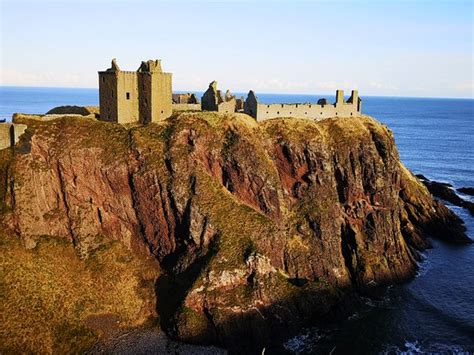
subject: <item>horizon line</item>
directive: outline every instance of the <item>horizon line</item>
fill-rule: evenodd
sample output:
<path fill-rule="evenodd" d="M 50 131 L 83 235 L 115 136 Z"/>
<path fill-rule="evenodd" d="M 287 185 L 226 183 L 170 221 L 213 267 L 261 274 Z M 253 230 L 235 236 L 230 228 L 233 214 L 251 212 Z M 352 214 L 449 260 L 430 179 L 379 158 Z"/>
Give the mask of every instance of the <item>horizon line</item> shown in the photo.
<path fill-rule="evenodd" d="M 365 95 L 361 94 L 359 89 L 359 96 L 374 97 L 396 98 L 431 99 L 445 99 L 474 100 L 474 95 L 471 97 L 458 97 L 450 96 L 452 97 L 434 96 L 414 96 L 392 95 L 376 95 L 378 94 Z M 26 88 L 49 89 L 68 89 L 75 90 L 73 89 L 92 90 L 99 90 L 99 87 L 80 87 L 58 86 L 33 86 L 11 85 L 4 85 L 0 84 L 0 88 Z M 260 94 L 283 95 L 299 95 L 312 96 L 325 95 L 330 93 L 299 93 L 277 92 L 257 92 L 253 91 L 258 95 Z M 185 90 L 177 89 L 172 92 L 204 92 L 207 90 Z M 235 91 L 233 94 L 241 94 L 246 92 Z"/>

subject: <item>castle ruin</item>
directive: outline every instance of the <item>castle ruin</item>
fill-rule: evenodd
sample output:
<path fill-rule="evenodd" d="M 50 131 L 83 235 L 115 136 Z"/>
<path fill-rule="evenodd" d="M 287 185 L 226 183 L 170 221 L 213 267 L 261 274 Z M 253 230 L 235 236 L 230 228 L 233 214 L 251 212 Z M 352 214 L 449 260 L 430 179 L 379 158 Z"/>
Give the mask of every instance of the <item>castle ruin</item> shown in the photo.
<path fill-rule="evenodd" d="M 235 97 L 227 90 L 225 95 L 223 98 L 221 91 L 217 89 L 217 83 L 218 82 L 214 81 L 209 84 L 209 87 L 202 97 L 201 103 L 201 107 L 203 111 L 215 111 L 223 113 L 227 113 L 236 112 L 237 101 Z"/>
<path fill-rule="evenodd" d="M 23 124 L 10 123 L 6 122 L 0 122 L 0 150 L 12 147 L 19 142 L 20 136 L 27 130 L 27 125 Z"/>
<path fill-rule="evenodd" d="M 343 90 L 336 90 L 336 101 L 332 104 L 325 99 L 321 99 L 314 103 L 276 104 L 278 103 L 268 104 L 260 103 L 254 91 L 250 90 L 246 99 L 238 99 L 227 90 L 224 96 L 217 88 L 217 81 L 212 81 L 203 96 L 200 103 L 194 94 L 172 94 L 172 73 L 163 73 L 160 60 L 150 60 L 143 62 L 137 71 L 121 71 L 114 58 L 110 68 L 99 73 L 100 120 L 125 124 L 138 122 L 142 124 L 163 120 L 171 116 L 172 111 L 214 111 L 222 113 L 244 112 L 259 121 L 275 118 L 291 117 L 318 120 L 333 117 L 353 117 L 361 115 L 361 101 L 356 90 L 352 91 L 350 98 L 345 102 Z"/>
<path fill-rule="evenodd" d="M 194 93 L 182 93 L 178 94 L 173 94 L 172 97 L 173 102 L 172 103 L 172 107 L 173 111 L 200 111 L 201 109 L 201 105 L 197 97 Z"/>
<path fill-rule="evenodd" d="M 334 117 L 353 117 L 361 114 L 361 100 L 358 95 L 358 91 L 353 90 L 350 98 L 346 102 L 344 99 L 344 94 L 343 90 L 336 90 L 336 100 L 334 104 L 329 104 L 326 99 L 320 99 L 317 103 L 291 104 L 267 104 L 259 103 L 258 99 L 254 92 L 250 91 L 244 105 L 244 112 L 253 117 L 258 121 L 261 121 L 273 118 L 285 117 L 304 118 L 308 118 L 318 120 Z"/>
<path fill-rule="evenodd" d="M 149 60 L 142 63 L 137 71 L 123 71 L 119 68 L 115 59 L 113 59 L 111 67 L 105 71 L 99 72 L 99 86 L 100 120 L 121 123 L 133 123 L 138 122 L 144 124 L 155 122 L 165 119 L 171 116 L 172 112 L 172 73 L 163 73 L 160 60 Z"/>

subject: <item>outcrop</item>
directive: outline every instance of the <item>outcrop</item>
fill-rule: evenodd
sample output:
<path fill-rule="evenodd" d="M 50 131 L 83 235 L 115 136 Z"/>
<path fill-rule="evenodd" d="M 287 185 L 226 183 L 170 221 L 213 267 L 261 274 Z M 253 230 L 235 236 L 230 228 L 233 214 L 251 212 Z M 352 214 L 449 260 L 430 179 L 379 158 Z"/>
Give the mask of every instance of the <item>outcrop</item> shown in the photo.
<path fill-rule="evenodd" d="M 457 195 L 451 184 L 440 182 L 430 180 L 421 174 L 417 174 L 416 176 L 428 189 L 431 194 L 436 197 L 452 204 L 456 206 L 462 207 L 468 210 L 470 214 L 474 216 L 474 203 L 466 200 Z M 462 193 L 469 194 L 469 188 L 460 188 L 458 191 Z"/>
<path fill-rule="evenodd" d="M 462 187 L 458 189 L 459 192 L 472 196 L 474 196 L 474 188 L 472 187 Z"/>
<path fill-rule="evenodd" d="M 83 118 L 60 118 L 47 122 L 24 119 L 29 128 L 15 148 L 1 151 L 0 176 L 0 206 L 4 228 L 20 239 L 26 248 L 34 248 L 46 235 L 72 244 L 80 257 L 86 260 L 99 247 L 102 239 L 118 241 L 137 255 L 150 256 L 159 262 L 161 272 L 156 282 L 156 303 L 161 327 L 173 338 L 192 343 L 215 344 L 236 351 L 262 349 L 276 335 L 293 331 L 310 321 L 326 314 L 360 294 L 371 294 L 372 290 L 408 279 L 415 273 L 420 250 L 429 247 L 428 235 L 453 242 L 468 242 L 462 221 L 440 202 L 434 200 L 425 186 L 400 163 L 392 132 L 367 115 L 351 119 L 337 118 L 317 122 L 301 119 L 277 119 L 258 123 L 246 114 L 180 113 L 162 123 L 130 128 Z"/>
<path fill-rule="evenodd" d="M 59 106 L 50 110 L 45 114 L 47 115 L 70 114 L 83 115 L 81 116 L 95 115 L 96 119 L 99 115 L 99 107 L 95 106 Z"/>

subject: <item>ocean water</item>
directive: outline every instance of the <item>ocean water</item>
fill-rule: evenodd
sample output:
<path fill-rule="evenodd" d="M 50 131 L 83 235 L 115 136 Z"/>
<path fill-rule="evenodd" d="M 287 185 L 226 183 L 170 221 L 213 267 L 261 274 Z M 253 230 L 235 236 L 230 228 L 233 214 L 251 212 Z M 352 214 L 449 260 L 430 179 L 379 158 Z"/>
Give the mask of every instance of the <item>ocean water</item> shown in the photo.
<path fill-rule="evenodd" d="M 424 253 L 417 277 L 402 285 L 391 287 L 382 299 L 375 300 L 367 299 L 365 307 L 344 321 L 306 329 L 301 334 L 286 341 L 285 346 L 290 353 L 301 354 L 344 354 L 348 353 L 373 354 L 452 353 L 474 354 L 474 245 L 455 246 L 434 240 L 432 248 Z M 422 174 L 433 180 L 451 183 L 455 187 L 474 187 L 474 100 L 386 97 L 362 97 L 362 111 L 384 123 L 393 131 L 402 162 L 414 172 Z M 58 105 L 98 105 L 98 93 L 96 89 L 24 88 L 0 87 L 0 118 L 9 119 L 13 112 L 42 113 Z M 282 103 L 313 102 L 324 96 L 259 94 L 260 101 L 267 103 Z M 474 220 L 465 209 L 449 206 L 465 221 L 470 238 L 474 238 Z M 325 95 L 327 99 L 334 100 L 334 95 Z M 474 201 L 472 197 L 463 195 L 466 199 Z"/>

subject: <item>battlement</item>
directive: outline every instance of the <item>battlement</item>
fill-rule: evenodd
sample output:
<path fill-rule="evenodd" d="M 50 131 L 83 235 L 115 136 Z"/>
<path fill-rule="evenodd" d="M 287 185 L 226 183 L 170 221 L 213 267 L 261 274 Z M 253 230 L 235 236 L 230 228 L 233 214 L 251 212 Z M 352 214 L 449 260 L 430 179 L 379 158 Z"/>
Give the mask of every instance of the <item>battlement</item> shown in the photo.
<path fill-rule="evenodd" d="M 142 61 L 142 62 L 138 70 L 138 72 L 150 72 L 148 73 L 157 72 L 162 73 L 161 62 L 161 60 L 149 60 L 147 61 Z"/>
<path fill-rule="evenodd" d="M 163 73 L 160 60 L 154 60 L 142 61 L 137 71 L 122 71 L 118 65 L 116 59 L 112 59 L 111 67 L 104 71 L 99 71 L 100 120 L 122 123 L 132 123 L 139 122 L 144 124 L 168 118 L 172 113 L 172 73 Z"/>
<path fill-rule="evenodd" d="M 199 100 L 192 94 L 178 94 L 172 95 L 172 74 L 163 72 L 160 60 L 154 60 L 142 61 L 137 71 L 122 71 L 116 60 L 112 58 L 111 67 L 104 71 L 99 71 L 100 120 L 122 123 L 130 123 L 139 122 L 144 124 L 165 119 L 171 116 L 173 110 L 198 110 Z M 204 111 L 215 111 L 225 113 L 244 112 L 253 117 L 258 121 L 274 118 L 283 117 L 305 118 L 317 120 L 333 117 L 353 117 L 361 115 L 361 100 L 357 91 L 353 90 L 348 100 L 344 100 L 344 90 L 337 90 L 335 102 L 330 104 L 327 99 L 322 98 L 313 103 L 264 104 L 259 102 L 258 98 L 251 89 L 246 99 L 237 99 L 228 89 L 224 96 L 217 86 L 217 81 L 212 81 L 202 97 L 200 108 Z"/>
<path fill-rule="evenodd" d="M 343 90 L 336 90 L 336 101 L 330 105 L 326 99 L 320 99 L 315 103 L 275 104 L 267 104 L 259 103 L 258 98 L 251 89 L 244 104 L 244 112 L 253 117 L 258 121 L 274 118 L 284 117 L 307 118 L 317 120 L 333 117 L 353 117 L 361 115 L 361 101 L 356 90 L 353 90 L 350 97 L 346 102 L 344 99 L 344 94 Z"/>

